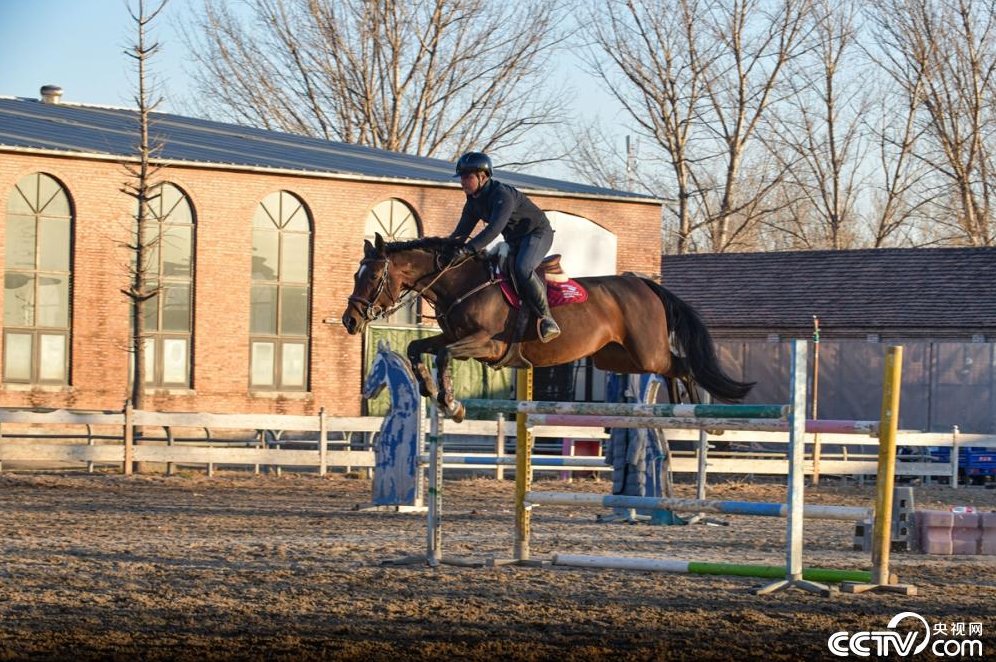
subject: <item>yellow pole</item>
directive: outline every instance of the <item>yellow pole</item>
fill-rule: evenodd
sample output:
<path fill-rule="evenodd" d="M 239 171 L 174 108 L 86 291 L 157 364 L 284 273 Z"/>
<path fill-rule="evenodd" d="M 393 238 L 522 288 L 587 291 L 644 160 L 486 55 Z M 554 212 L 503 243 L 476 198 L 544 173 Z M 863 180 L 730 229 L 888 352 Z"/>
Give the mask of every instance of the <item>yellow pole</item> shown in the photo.
<path fill-rule="evenodd" d="M 517 433 L 516 454 L 516 494 L 515 498 L 516 508 L 516 530 L 514 552 L 514 561 L 527 561 L 530 557 L 530 511 L 525 504 L 525 496 L 531 486 L 531 473 L 532 435 L 528 430 L 526 424 L 527 414 L 519 413 L 516 416 Z M 519 402 L 531 400 L 533 395 L 533 368 L 519 368 L 516 372 L 516 397 Z"/>
<path fill-rule="evenodd" d="M 902 361 L 902 346 L 893 346 L 888 348 L 885 362 L 880 424 L 877 487 L 877 498 L 873 534 L 872 563 L 872 583 L 880 585 L 890 584 L 889 570 L 894 481 L 896 454 L 896 439 L 898 426 Z"/>

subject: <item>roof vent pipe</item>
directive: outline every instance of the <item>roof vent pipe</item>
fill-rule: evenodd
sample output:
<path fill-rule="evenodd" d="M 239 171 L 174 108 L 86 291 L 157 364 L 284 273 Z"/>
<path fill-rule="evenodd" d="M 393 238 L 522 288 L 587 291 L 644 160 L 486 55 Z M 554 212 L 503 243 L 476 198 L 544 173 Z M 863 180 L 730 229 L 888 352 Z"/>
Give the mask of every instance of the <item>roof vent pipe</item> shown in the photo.
<path fill-rule="evenodd" d="M 63 90 L 59 85 L 45 85 L 40 88 L 41 100 L 43 103 L 56 104 L 60 104 Z"/>

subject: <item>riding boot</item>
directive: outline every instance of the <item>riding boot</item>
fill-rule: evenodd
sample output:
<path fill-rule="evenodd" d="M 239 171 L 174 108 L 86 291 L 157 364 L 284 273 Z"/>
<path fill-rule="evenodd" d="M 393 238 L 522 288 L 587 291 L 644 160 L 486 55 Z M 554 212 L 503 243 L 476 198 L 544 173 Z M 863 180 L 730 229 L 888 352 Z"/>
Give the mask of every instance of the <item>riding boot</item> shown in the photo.
<path fill-rule="evenodd" d="M 538 274 L 533 273 L 531 278 L 526 282 L 521 293 L 536 315 L 537 319 L 537 331 L 540 342 L 547 343 L 560 335 L 561 331 L 551 313 L 546 294 L 546 284 Z"/>

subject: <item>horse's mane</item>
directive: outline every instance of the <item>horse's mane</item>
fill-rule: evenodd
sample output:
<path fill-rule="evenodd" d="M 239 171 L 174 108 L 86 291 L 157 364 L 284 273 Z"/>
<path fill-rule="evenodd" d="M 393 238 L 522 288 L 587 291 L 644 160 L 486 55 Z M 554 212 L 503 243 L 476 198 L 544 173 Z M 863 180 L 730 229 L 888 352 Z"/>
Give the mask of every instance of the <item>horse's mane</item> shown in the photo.
<path fill-rule="evenodd" d="M 385 244 L 385 251 L 389 254 L 403 251 L 414 250 L 423 250 L 436 253 L 446 248 L 464 243 L 460 240 L 448 237 L 425 237 L 413 240 L 389 242 Z"/>

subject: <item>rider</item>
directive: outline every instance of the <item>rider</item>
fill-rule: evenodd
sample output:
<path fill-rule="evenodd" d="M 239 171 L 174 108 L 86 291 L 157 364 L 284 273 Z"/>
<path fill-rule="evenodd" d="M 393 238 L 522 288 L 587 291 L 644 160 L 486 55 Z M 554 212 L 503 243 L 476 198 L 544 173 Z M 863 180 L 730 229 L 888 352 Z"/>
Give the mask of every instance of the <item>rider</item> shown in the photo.
<path fill-rule="evenodd" d="M 549 342 L 560 334 L 560 328 L 552 316 L 547 299 L 545 281 L 534 271 L 550 249 L 554 232 L 545 214 L 525 195 L 513 187 L 492 179 L 492 161 L 486 154 L 479 152 L 467 152 L 458 159 L 455 169 L 467 198 L 461 217 L 450 237 L 467 242 L 457 252 L 480 252 L 501 233 L 510 246 L 514 257 L 512 268 L 521 296 L 537 316 L 538 335 L 541 342 Z M 471 240 L 466 241 L 479 219 L 485 223 L 485 228 Z"/>

